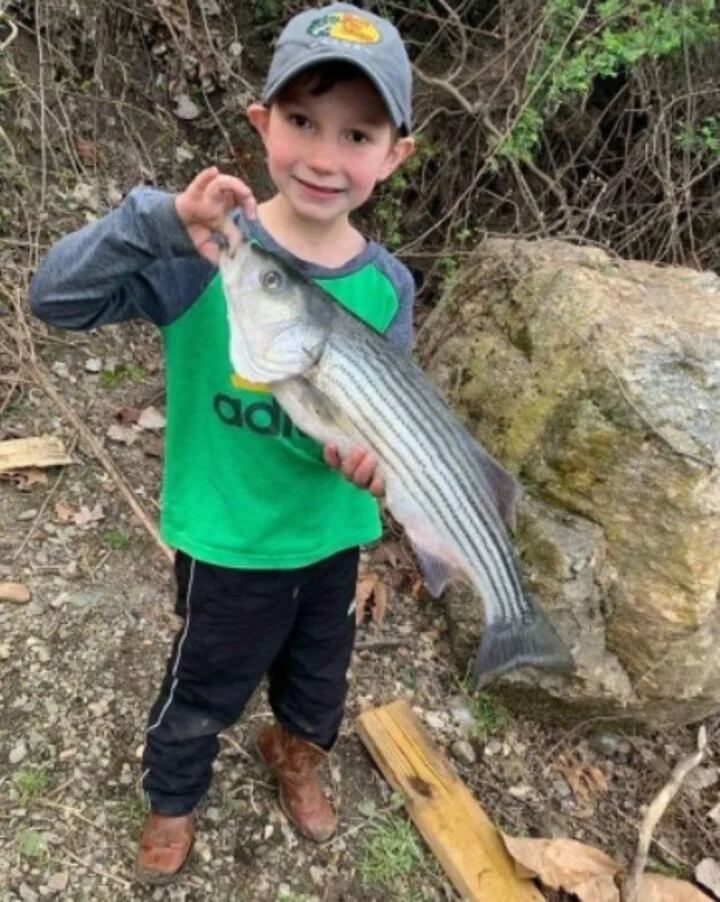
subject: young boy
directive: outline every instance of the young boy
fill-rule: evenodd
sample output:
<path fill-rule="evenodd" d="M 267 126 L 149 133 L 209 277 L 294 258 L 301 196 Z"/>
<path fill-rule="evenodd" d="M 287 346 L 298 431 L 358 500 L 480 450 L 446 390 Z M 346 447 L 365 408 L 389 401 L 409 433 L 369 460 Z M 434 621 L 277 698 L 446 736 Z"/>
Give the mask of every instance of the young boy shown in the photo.
<path fill-rule="evenodd" d="M 348 218 L 410 153 L 411 71 L 404 45 L 391 23 L 342 2 L 296 15 L 280 35 L 260 103 L 252 103 L 247 115 L 263 141 L 276 194 L 259 206 L 245 183 L 212 167 L 202 172 L 177 197 L 149 189 L 134 189 L 118 209 L 57 243 L 33 279 L 30 302 L 36 315 L 57 326 L 80 330 L 139 316 L 161 326 L 166 359 L 167 420 L 161 515 L 161 535 L 176 550 L 177 612 L 183 619 L 158 697 L 150 713 L 143 762 L 143 785 L 151 803 L 136 859 L 139 878 L 156 883 L 170 881 L 186 863 L 194 839 L 194 810 L 208 788 L 220 732 L 236 720 L 264 674 L 268 674 L 270 703 L 276 720 L 258 735 L 257 750 L 278 779 L 282 808 L 299 833 L 320 842 L 334 833 L 337 819 L 315 772 L 335 740 L 344 711 L 346 676 L 355 634 L 354 599 L 359 545 L 379 538 L 380 526 L 377 499 L 384 489 L 372 453 L 358 448 L 341 460 L 335 447 L 322 448 L 298 431 L 267 390 L 243 381 L 230 368 L 227 317 L 212 235 L 224 229 L 230 210 L 241 230 L 297 267 L 406 352 L 410 347 L 413 288 L 411 274 L 382 247 L 364 238 Z"/>

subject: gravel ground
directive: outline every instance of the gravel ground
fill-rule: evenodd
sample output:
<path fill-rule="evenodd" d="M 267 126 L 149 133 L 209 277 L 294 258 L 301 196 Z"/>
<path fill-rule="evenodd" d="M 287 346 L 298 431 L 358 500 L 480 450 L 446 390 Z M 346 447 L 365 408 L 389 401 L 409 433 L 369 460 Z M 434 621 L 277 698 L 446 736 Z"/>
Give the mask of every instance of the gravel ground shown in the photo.
<path fill-rule="evenodd" d="M 173 591 L 169 566 L 128 508 L 111 479 L 83 448 L 82 442 L 38 389 L 20 382 L 4 408 L 0 439 L 49 433 L 62 437 L 77 463 L 44 472 L 45 482 L 28 473 L 0 479 L 0 580 L 22 581 L 32 592 L 28 604 L 0 603 L 0 898 L 32 900 L 58 896 L 69 899 L 369 900 L 373 899 L 436 900 L 456 898 L 437 864 L 408 825 L 401 806 L 377 772 L 354 731 L 354 717 L 364 708 L 405 696 L 497 825 L 515 835 L 568 836 L 591 843 L 623 861 L 629 861 L 643 805 L 666 779 L 676 759 L 692 748 L 694 731 L 680 729 L 672 736 L 622 736 L 593 723 L 562 730 L 512 718 L 490 696 L 468 697 L 451 664 L 441 607 L 409 591 L 413 581 L 389 566 L 387 549 L 365 555 L 392 592 L 384 624 L 363 624 L 352 666 L 348 718 L 323 776 L 341 813 L 338 836 L 321 848 L 296 837 L 278 807 L 267 773 L 251 754 L 252 736 L 270 715 L 261 689 L 238 724 L 224 737 L 213 786 L 200 813 L 198 839 L 190 866 L 174 887 L 150 890 L 133 882 L 133 859 L 144 806 L 139 787 L 139 765 L 145 722 L 177 624 L 171 609 Z M 147 327 L 131 324 L 80 337 L 38 334 L 39 352 L 57 387 L 104 443 L 127 480 L 151 511 L 155 511 L 160 470 L 158 430 L 141 430 L 131 446 L 107 437 L 121 410 L 163 406 L 157 337 Z M 712 759 L 666 814 L 652 852 L 655 867 L 686 876 L 700 858 L 717 853 L 717 824 L 708 818 L 718 801 L 718 773 Z"/>

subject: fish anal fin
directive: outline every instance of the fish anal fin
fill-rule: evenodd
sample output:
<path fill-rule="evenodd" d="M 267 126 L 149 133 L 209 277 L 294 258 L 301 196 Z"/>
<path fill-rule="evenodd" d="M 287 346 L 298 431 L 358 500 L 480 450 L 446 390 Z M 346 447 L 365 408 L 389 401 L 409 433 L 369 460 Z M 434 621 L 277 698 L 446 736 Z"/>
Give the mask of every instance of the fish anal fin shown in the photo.
<path fill-rule="evenodd" d="M 415 532 L 407 532 L 427 588 L 432 596 L 438 598 L 449 583 L 457 579 L 464 579 L 463 573 L 450 555 L 437 545 L 420 536 Z"/>

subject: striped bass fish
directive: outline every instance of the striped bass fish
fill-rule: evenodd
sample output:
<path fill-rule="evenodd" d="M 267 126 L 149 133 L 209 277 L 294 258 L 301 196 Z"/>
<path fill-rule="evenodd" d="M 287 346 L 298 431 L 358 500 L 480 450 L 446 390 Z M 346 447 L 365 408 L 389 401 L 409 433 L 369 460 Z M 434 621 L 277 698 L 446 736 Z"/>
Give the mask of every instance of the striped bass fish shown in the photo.
<path fill-rule="evenodd" d="M 528 664 L 562 671 L 574 668 L 572 656 L 534 600 L 525 592 L 508 533 L 519 488 L 514 478 L 479 445 L 457 419 L 422 370 L 373 329 L 347 311 L 325 291 L 252 242 L 242 241 L 237 249 L 220 251 L 219 267 L 228 305 L 231 365 L 242 378 L 267 385 L 297 426 L 320 443 L 335 442 L 341 455 L 356 447 L 370 448 L 378 457 L 378 468 L 385 481 L 387 507 L 404 528 L 412 544 L 429 591 L 438 597 L 451 579 L 460 578 L 470 584 L 483 600 L 485 627 L 472 671 L 479 687 L 508 671 Z"/>

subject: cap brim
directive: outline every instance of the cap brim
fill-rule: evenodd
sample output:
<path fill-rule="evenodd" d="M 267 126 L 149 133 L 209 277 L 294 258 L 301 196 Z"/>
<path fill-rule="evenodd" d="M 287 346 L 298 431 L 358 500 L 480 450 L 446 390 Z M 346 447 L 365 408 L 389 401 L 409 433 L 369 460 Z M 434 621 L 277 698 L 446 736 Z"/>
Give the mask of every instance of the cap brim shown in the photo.
<path fill-rule="evenodd" d="M 409 131 L 410 124 L 405 122 L 399 106 L 390 92 L 369 65 L 351 55 L 343 54 L 335 50 L 330 50 L 326 53 L 314 54 L 311 59 L 306 59 L 290 67 L 277 76 L 271 87 L 266 85 L 261 96 L 262 103 L 268 103 L 293 78 L 304 70 L 325 62 L 336 61 L 349 63 L 359 69 L 369 78 L 380 94 L 395 126 Z"/>

